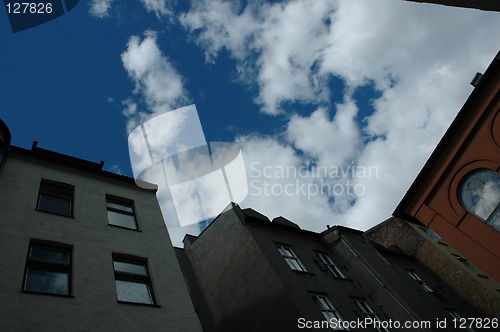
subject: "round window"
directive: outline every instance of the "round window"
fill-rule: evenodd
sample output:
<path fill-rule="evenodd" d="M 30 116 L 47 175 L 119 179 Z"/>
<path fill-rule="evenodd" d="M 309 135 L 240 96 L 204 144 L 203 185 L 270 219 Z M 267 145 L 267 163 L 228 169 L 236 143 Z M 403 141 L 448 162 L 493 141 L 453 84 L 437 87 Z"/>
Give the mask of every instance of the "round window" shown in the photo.
<path fill-rule="evenodd" d="M 466 177 L 460 189 L 460 197 L 464 208 L 498 231 L 500 231 L 500 214 L 499 210 L 500 194 L 500 175 L 493 171 L 485 169 L 475 171 Z"/>

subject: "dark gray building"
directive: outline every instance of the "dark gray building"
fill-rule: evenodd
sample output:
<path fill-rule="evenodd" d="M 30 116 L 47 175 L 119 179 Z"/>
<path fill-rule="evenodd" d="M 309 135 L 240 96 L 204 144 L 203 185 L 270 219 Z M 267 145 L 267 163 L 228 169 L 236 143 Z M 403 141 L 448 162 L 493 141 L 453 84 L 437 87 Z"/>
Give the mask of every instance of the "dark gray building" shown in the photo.
<path fill-rule="evenodd" d="M 0 331 L 201 331 L 201 325 L 193 306 L 162 217 L 154 189 L 142 189 L 136 186 L 134 179 L 101 170 L 104 162 L 98 164 L 39 148 L 34 144 L 31 151 L 10 145 L 10 132 L 0 119 L 0 247 L 1 284 L 0 309 Z"/>
<path fill-rule="evenodd" d="M 398 218 L 393 217 L 380 224 L 366 231 L 363 236 L 383 247 L 390 249 L 395 248 L 403 254 L 413 258 L 419 264 L 430 270 L 439 278 L 435 288 L 437 292 L 454 294 L 458 300 L 456 309 L 472 318 L 477 312 L 488 317 L 498 317 L 500 313 L 500 285 L 490 276 L 466 258 L 448 243 L 441 239 L 438 234 L 416 222 L 411 222 Z"/>
<path fill-rule="evenodd" d="M 489 315 L 465 301 L 434 272 L 429 267 L 394 245 L 385 247 L 372 241 L 360 231 L 338 226 L 332 227 L 320 234 L 300 229 L 297 225 L 281 217 L 271 220 L 249 208 L 242 210 L 235 204 L 215 219 L 198 237 L 186 236 L 183 249 L 176 249 L 182 269 L 188 280 L 193 301 L 200 315 L 205 331 L 288 331 L 310 329 L 329 331 L 331 326 L 344 327 L 353 330 L 362 329 L 383 331 L 416 327 L 421 330 L 438 330 L 446 325 L 447 329 L 453 329 L 453 320 L 462 317 L 484 317 Z"/>

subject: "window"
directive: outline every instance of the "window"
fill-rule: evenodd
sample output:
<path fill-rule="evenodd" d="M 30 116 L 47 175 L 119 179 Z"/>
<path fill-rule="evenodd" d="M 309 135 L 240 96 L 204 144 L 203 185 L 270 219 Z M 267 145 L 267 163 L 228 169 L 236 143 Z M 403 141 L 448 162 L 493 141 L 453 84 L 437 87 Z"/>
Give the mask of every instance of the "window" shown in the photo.
<path fill-rule="evenodd" d="M 319 308 L 324 317 L 330 323 L 330 327 L 336 330 L 344 330 L 342 323 L 343 320 L 328 298 L 327 296 L 319 294 L 311 294 L 312 298 Z"/>
<path fill-rule="evenodd" d="M 278 248 L 277 246 L 279 252 L 284 258 L 287 263 L 292 270 L 307 272 L 307 270 L 298 257 L 294 252 L 291 247 L 283 245 L 278 245 Z"/>
<path fill-rule="evenodd" d="M 71 295 L 71 249 L 68 245 L 54 244 L 30 243 L 26 266 L 23 287 L 23 291 L 64 295 Z"/>
<path fill-rule="evenodd" d="M 108 220 L 109 224 L 112 225 L 132 229 L 138 229 L 134 211 L 133 202 L 128 200 L 122 199 L 118 199 L 107 196 L 106 200 L 107 204 Z"/>
<path fill-rule="evenodd" d="M 493 171 L 485 169 L 474 171 L 474 172 L 468 176 L 462 184 L 460 190 L 460 196 L 462 204 L 464 208 L 487 224 L 494 228 L 496 231 L 500 231 L 500 213 L 499 209 L 500 197 L 500 175 Z"/>
<path fill-rule="evenodd" d="M 452 254 L 456 259 L 468 268 L 468 269 L 477 274 L 478 272 L 469 262 L 468 260 L 458 255 L 454 254 Z"/>
<path fill-rule="evenodd" d="M 40 186 L 37 208 L 38 210 L 66 216 L 72 216 L 73 210 L 73 198 L 74 186 L 58 182 L 46 180 L 42 180 Z"/>
<path fill-rule="evenodd" d="M 356 304 L 365 318 L 369 318 L 373 321 L 381 322 L 379 318 L 365 300 L 355 300 Z M 388 329 L 380 327 L 378 327 L 375 324 L 375 329 L 378 331 L 388 331 Z"/>
<path fill-rule="evenodd" d="M 428 292 L 432 293 L 434 292 L 432 288 L 422 280 L 418 274 L 413 271 L 408 271 L 409 275 L 416 281 L 420 284 L 422 288 Z"/>
<path fill-rule="evenodd" d="M 449 313 L 453 318 L 453 319 L 456 323 L 456 326 L 461 326 L 462 322 L 465 327 L 465 331 L 472 332 L 476 331 L 475 330 L 467 326 L 469 325 L 471 321 L 463 318 L 456 312 L 452 310 L 450 310 Z M 453 326 L 455 326 L 455 324 L 452 323 Z"/>
<path fill-rule="evenodd" d="M 334 277 L 341 278 L 346 278 L 345 276 L 328 255 L 323 253 L 317 253 L 317 254 L 321 261 L 324 265 Z"/>
<path fill-rule="evenodd" d="M 427 229 L 426 232 L 426 234 L 434 240 L 436 241 L 440 241 L 441 239 L 441 237 L 437 234 L 436 233 L 429 229 Z"/>
<path fill-rule="evenodd" d="M 115 282 L 118 301 L 148 304 L 155 304 L 155 300 L 153 294 L 151 282 L 147 267 L 147 263 L 145 259 L 137 258 L 131 259 L 113 255 L 113 265 L 115 276 Z"/>

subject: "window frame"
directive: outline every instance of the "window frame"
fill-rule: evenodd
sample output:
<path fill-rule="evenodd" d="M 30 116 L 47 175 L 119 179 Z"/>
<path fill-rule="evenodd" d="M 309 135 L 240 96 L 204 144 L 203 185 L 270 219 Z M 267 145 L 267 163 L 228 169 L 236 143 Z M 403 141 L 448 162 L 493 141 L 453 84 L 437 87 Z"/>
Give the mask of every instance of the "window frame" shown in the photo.
<path fill-rule="evenodd" d="M 66 244 L 56 242 L 40 240 L 30 240 L 28 247 L 22 284 L 21 287 L 22 292 L 60 296 L 67 297 L 72 297 L 73 291 L 73 246 Z M 67 276 L 67 293 L 64 294 L 52 292 L 27 289 L 28 273 L 30 268 L 50 272 L 65 273 Z M 56 251 L 65 251 L 68 255 L 68 263 L 57 262 L 31 257 L 33 250 L 33 246 Z"/>
<path fill-rule="evenodd" d="M 469 179 L 473 177 L 482 172 L 494 174 L 497 178 L 500 178 L 500 174 L 493 169 L 485 168 L 478 168 L 471 171 L 464 175 L 458 187 L 458 195 L 459 201 L 462 207 L 469 213 L 496 231 L 500 233 L 500 226 L 497 228 L 491 223 L 497 216 L 500 212 L 500 199 L 497 203 L 497 206 L 490 213 L 487 218 L 480 216 L 475 212 L 473 211 L 473 207 L 468 204 L 464 199 L 464 188 Z"/>
<path fill-rule="evenodd" d="M 278 252 L 285 261 L 290 268 L 291 270 L 301 272 L 309 272 L 305 265 L 302 262 L 291 246 L 284 244 L 280 243 L 276 243 L 276 245 Z M 283 250 L 290 252 L 290 255 L 286 255 L 284 251 Z M 293 264 L 293 263 L 293 262 L 297 264 Z"/>
<path fill-rule="evenodd" d="M 430 293 L 434 293 L 434 290 L 413 270 L 409 270 L 409 268 L 407 271 L 411 278 L 417 282 L 426 292 Z"/>
<path fill-rule="evenodd" d="M 333 328 L 331 325 L 331 319 L 335 318 L 339 322 L 345 321 L 344 320 L 336 308 L 335 308 L 326 294 L 318 293 L 314 293 L 310 292 L 309 294 L 325 319 L 330 325 Z M 346 330 L 341 324 L 340 326 L 334 330 Z M 327 307 L 322 306 L 322 302 L 318 299 L 323 300 Z"/>
<path fill-rule="evenodd" d="M 425 232 L 427 236 L 428 236 L 432 239 L 437 242 L 440 242 L 442 239 L 439 235 L 432 230 L 431 229 L 427 229 Z"/>
<path fill-rule="evenodd" d="M 371 307 L 365 299 L 355 299 L 355 303 L 361 312 L 362 315 L 367 318 L 372 318 L 370 319 L 376 320 L 381 323 L 382 322 L 378 316 Z M 386 328 L 380 327 L 382 328 L 374 327 L 377 331 L 381 332 L 383 331 L 387 332 L 390 331 Z"/>
<path fill-rule="evenodd" d="M 117 302 L 122 303 L 142 305 L 153 306 L 158 306 L 156 297 L 154 292 L 152 280 L 147 258 L 140 257 L 128 255 L 113 253 L 112 256 L 112 265 L 114 273 L 115 287 Z M 130 301 L 120 299 L 120 297 L 117 285 L 117 281 L 121 281 L 137 283 L 144 284 L 146 285 L 151 303 L 146 302 Z M 130 272 L 120 271 L 115 268 L 115 262 L 118 262 L 131 264 L 140 265 L 144 267 L 146 274 L 141 274 Z"/>
<path fill-rule="evenodd" d="M 336 278 L 347 279 L 347 278 L 340 268 L 336 265 L 328 254 L 323 252 L 316 252 L 316 254 L 320 261 L 318 262 L 321 264 Z"/>
<path fill-rule="evenodd" d="M 125 229 L 140 231 L 137 216 L 135 205 L 133 200 L 115 196 L 106 194 L 106 208 L 108 220 L 108 225 Z M 133 217 L 135 226 L 135 228 L 113 223 L 110 222 L 109 211 L 114 213 Z M 132 212 L 114 207 L 110 207 L 108 203 L 119 205 L 129 208 L 133 211 Z"/>
<path fill-rule="evenodd" d="M 75 186 L 70 184 L 65 183 L 47 179 L 41 179 L 40 183 L 37 197 L 36 210 L 61 216 L 72 217 L 74 216 L 74 192 Z M 60 200 L 65 200 L 69 202 L 69 214 L 57 212 L 49 209 L 45 209 L 41 207 L 42 196 L 59 199 Z M 69 191 L 65 194 L 64 191 Z"/>
<path fill-rule="evenodd" d="M 469 270 L 475 274 L 480 274 L 478 270 L 473 266 L 470 263 L 467 259 L 457 254 L 453 253 L 451 253 L 452 256 L 464 266 L 468 268 Z"/>

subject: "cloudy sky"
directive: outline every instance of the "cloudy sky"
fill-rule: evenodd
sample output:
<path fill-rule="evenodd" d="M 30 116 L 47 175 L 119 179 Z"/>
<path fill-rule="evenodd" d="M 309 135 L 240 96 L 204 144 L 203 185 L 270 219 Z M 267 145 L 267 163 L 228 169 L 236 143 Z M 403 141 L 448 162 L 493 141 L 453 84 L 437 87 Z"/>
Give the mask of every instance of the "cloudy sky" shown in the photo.
<path fill-rule="evenodd" d="M 472 90 L 469 83 L 476 72 L 483 72 L 499 49 L 500 13 L 390 0 L 299 0 L 293 1 L 145 0 L 84 0 L 69 13 L 44 25 L 12 34 L 4 11 L 0 13 L 0 39 L 2 43 L 0 81 L 1 117 L 11 129 L 14 145 L 29 148 L 34 139 L 42 147 L 93 161 L 105 160 L 108 170 L 132 176 L 126 135 L 152 116 L 195 103 L 206 142 L 236 142 L 241 149 L 246 167 L 248 195 L 239 205 L 253 208 L 271 218 L 283 216 L 310 230 L 321 231 L 328 225 L 338 224 L 364 230 L 389 217 Z M 180 231 L 176 230 L 175 243 L 179 243 Z"/>

